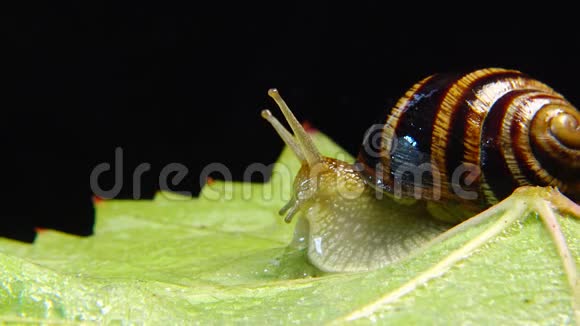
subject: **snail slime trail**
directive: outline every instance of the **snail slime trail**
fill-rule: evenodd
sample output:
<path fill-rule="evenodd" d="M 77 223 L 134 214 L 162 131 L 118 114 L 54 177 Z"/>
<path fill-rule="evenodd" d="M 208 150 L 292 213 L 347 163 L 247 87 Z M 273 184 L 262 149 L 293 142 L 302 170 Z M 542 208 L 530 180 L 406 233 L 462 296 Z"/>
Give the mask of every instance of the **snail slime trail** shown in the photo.
<path fill-rule="evenodd" d="M 411 87 L 390 111 L 380 132 L 379 144 L 370 144 L 372 137 L 366 137 L 355 165 L 321 155 L 308 135 L 276 90 L 272 88 L 268 93 L 278 105 L 293 132 L 289 132 L 267 109 L 262 114 L 301 162 L 301 168 L 295 177 L 293 197 L 280 211 L 288 223 L 295 217 L 299 219 L 296 236 L 306 238 L 308 257 L 312 264 L 324 271 L 332 272 L 373 270 L 407 257 L 431 241 L 438 241 L 461 227 L 449 228 L 489 208 L 470 223 L 498 213 L 496 203 L 529 200 L 524 194 L 536 195 L 533 205 L 521 204 L 522 213 L 533 209 L 544 212 L 541 217 L 547 222 L 545 207 L 535 202 L 544 202 L 549 209 L 570 212 L 575 217 L 580 216 L 577 202 L 580 197 L 580 112 L 563 97 L 548 86 L 518 71 L 489 67 L 466 74 L 437 74 L 428 77 Z M 561 233 L 550 229 L 552 235 L 564 252 L 567 248 Z M 525 186 L 546 186 L 542 193 Z M 363 150 L 375 146 L 375 154 Z M 520 187 L 519 195 L 511 195 Z M 385 196 L 377 196 L 378 190 Z"/>

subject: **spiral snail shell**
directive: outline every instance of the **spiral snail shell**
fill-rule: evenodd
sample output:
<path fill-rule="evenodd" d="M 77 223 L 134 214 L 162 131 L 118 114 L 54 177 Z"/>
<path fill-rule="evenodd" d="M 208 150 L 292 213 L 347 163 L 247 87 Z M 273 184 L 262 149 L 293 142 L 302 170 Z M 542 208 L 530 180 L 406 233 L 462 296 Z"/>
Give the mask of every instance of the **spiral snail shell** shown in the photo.
<path fill-rule="evenodd" d="M 266 110 L 261 114 L 269 121 L 302 163 L 302 167 L 295 180 L 293 198 L 281 211 L 289 222 L 295 214 L 301 216 L 297 228 L 297 239 L 306 239 L 310 261 L 324 271 L 354 271 L 374 269 L 398 260 L 448 228 L 448 223 L 457 223 L 510 195 L 516 188 L 526 185 L 554 186 L 577 203 L 580 198 L 580 112 L 563 97 L 548 86 L 517 71 L 489 67 L 466 74 L 438 74 L 427 77 L 409 89 L 388 113 L 384 123 L 369 130 L 365 136 L 356 162 L 352 164 L 324 157 L 319 154 L 312 141 L 275 90 L 269 92 L 279 105 L 294 133 L 290 133 Z M 377 192 L 387 196 L 376 196 Z"/>
<path fill-rule="evenodd" d="M 373 137 L 365 137 L 359 159 L 365 168 L 365 175 L 375 176 L 377 168 L 382 169 L 382 179 L 372 181 L 388 192 L 393 192 L 395 182 L 400 182 L 402 195 L 407 197 L 417 193 L 416 187 L 422 187 L 421 197 L 430 199 L 459 202 L 463 206 L 477 210 L 495 203 L 511 194 L 518 187 L 526 185 L 554 186 L 573 199 L 578 200 L 580 191 L 580 112 L 563 97 L 548 86 L 518 71 L 495 68 L 488 68 L 465 74 L 440 74 L 429 76 L 413 86 L 390 111 L 381 130 L 378 144 L 369 144 Z M 430 175 L 424 176 L 421 183 L 409 178 L 418 176 L 411 173 L 401 173 L 401 166 L 417 167 L 422 165 L 428 167 Z M 470 172 L 470 180 L 461 179 L 460 172 Z"/>

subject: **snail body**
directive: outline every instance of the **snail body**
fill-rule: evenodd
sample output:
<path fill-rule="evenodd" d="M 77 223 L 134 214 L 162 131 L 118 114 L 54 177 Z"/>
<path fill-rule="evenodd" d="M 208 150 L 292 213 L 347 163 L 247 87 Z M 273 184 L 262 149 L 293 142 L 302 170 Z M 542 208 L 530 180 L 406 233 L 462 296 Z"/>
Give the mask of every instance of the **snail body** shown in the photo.
<path fill-rule="evenodd" d="M 351 164 L 321 156 L 307 134 L 275 90 L 269 92 L 279 105 L 294 133 L 289 133 L 266 109 L 262 114 L 273 126 L 303 164 L 295 179 L 293 198 L 281 211 L 289 222 L 295 215 L 299 215 L 296 238 L 307 240 L 308 256 L 313 264 L 325 271 L 358 271 L 378 268 L 403 258 L 450 227 L 508 196 L 517 188 L 526 185 L 554 186 L 576 202 L 580 197 L 580 112 L 563 97 L 548 86 L 517 71 L 489 67 L 466 74 L 439 74 L 428 77 L 413 86 L 388 113 L 384 123 L 369 129 L 365 136 L 356 162 Z"/>

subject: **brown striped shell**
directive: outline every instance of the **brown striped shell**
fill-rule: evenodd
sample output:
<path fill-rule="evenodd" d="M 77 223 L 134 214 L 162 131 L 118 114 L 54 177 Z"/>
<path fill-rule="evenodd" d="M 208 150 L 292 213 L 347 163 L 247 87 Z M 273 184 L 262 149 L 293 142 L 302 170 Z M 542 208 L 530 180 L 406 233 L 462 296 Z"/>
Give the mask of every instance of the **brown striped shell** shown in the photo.
<path fill-rule="evenodd" d="M 515 188 L 525 185 L 555 186 L 575 201 L 580 200 L 580 112 L 563 97 L 548 86 L 518 71 L 495 68 L 476 70 L 468 74 L 437 74 L 426 78 L 413 86 L 390 111 L 384 124 L 379 128 L 370 129 L 365 137 L 358 161 L 363 163 L 365 174 L 376 187 L 396 195 L 434 200 L 456 201 L 462 205 L 477 207 L 488 206 L 508 196 Z"/>

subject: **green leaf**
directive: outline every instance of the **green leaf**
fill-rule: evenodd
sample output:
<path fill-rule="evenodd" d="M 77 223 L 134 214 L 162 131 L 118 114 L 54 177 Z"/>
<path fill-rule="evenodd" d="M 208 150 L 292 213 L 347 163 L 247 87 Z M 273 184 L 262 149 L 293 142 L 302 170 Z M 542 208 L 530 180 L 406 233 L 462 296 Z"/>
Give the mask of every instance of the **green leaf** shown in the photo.
<path fill-rule="evenodd" d="M 251 184 L 216 182 L 204 188 L 199 198 L 193 199 L 162 192 L 152 201 L 105 201 L 96 205 L 97 217 L 94 236 L 84 238 L 51 231 L 40 232 L 34 246 L 0 238 L 0 321 L 51 323 L 70 322 L 175 324 L 182 323 L 220 323 L 237 324 L 272 323 L 276 324 L 338 322 L 354 319 L 361 322 L 376 321 L 392 324 L 453 324 L 462 323 L 493 324 L 575 324 L 574 295 L 553 241 L 535 213 L 516 216 L 514 223 L 507 223 L 499 234 L 469 252 L 468 245 L 502 223 L 507 217 L 501 211 L 480 223 L 470 223 L 410 258 L 373 272 L 324 274 L 309 264 L 303 251 L 287 247 L 292 237 L 294 226 L 285 224 L 277 212 L 290 197 L 292 178 L 299 166 L 288 150 L 283 151 L 269 183 Z M 580 221 L 575 218 L 557 216 L 576 265 L 580 264 Z M 315 141 L 324 154 L 335 157 L 347 155 L 322 134 L 314 134 Z M 458 258 L 453 263 L 445 264 L 449 257 Z"/>

